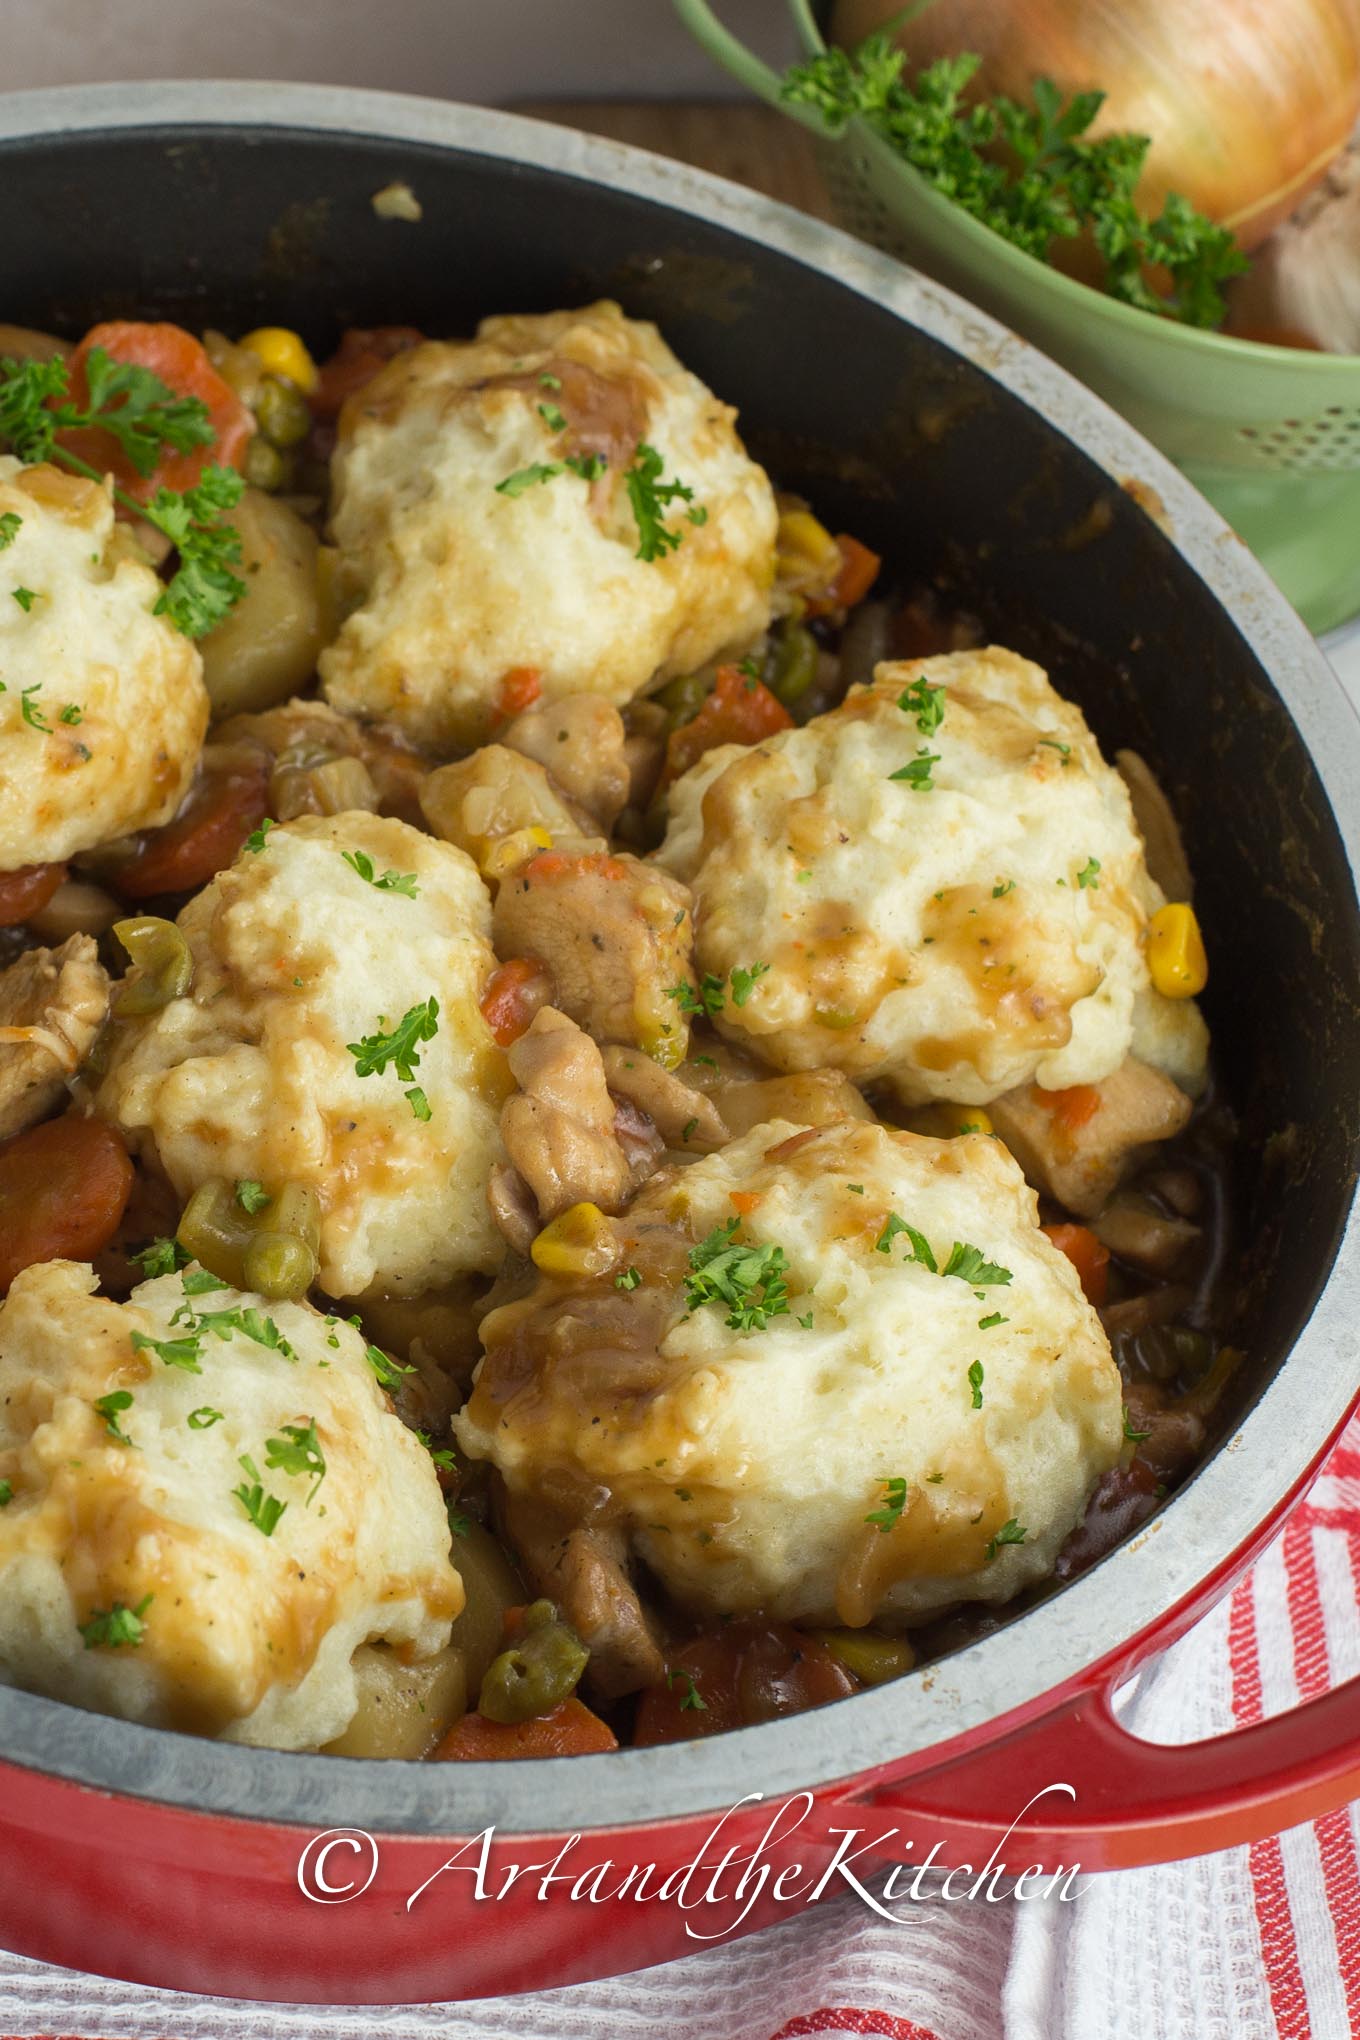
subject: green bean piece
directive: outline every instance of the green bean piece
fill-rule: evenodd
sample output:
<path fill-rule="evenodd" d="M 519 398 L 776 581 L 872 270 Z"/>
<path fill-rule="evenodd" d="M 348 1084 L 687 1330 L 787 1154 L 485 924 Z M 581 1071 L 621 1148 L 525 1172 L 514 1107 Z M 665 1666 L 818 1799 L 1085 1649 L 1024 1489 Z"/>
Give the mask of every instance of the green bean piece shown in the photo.
<path fill-rule="evenodd" d="M 243 458 L 242 471 L 246 480 L 251 486 L 269 493 L 276 493 L 284 487 L 289 471 L 284 455 L 261 434 L 257 433 L 250 441 Z"/>
<path fill-rule="evenodd" d="M 303 1241 L 315 1255 L 319 1252 L 321 1225 L 320 1199 L 316 1190 L 300 1182 L 288 1181 L 283 1184 L 273 1199 L 272 1205 L 259 1221 L 262 1232 L 292 1235 Z"/>
<path fill-rule="evenodd" d="M 293 1234 L 270 1231 L 258 1234 L 246 1248 L 243 1261 L 244 1287 L 269 1298 L 296 1300 L 304 1296 L 317 1277 L 318 1255 L 304 1240 Z"/>
<path fill-rule="evenodd" d="M 179 1244 L 194 1259 L 220 1279 L 238 1288 L 246 1288 L 244 1260 L 255 1231 L 249 1216 L 237 1202 L 232 1184 L 221 1178 L 209 1178 L 194 1191 L 176 1229 Z"/>
<path fill-rule="evenodd" d="M 487 1719 L 504 1723 L 521 1722 L 550 1712 L 573 1692 L 588 1664 L 589 1652 L 574 1631 L 558 1618 L 551 1602 L 535 1602 L 525 1612 L 521 1632 L 516 1642 L 493 1659 L 482 1680 L 478 1709 Z"/>
<path fill-rule="evenodd" d="M 311 414 L 306 399 L 296 387 L 271 376 L 265 376 L 254 408 L 258 430 L 275 449 L 285 450 L 294 447 L 307 437 L 311 424 Z"/>
<path fill-rule="evenodd" d="M 113 931 L 135 967 L 137 974 L 123 980 L 112 1009 L 119 1019 L 154 1013 L 188 992 L 193 978 L 193 961 L 187 942 L 175 923 L 155 916 L 137 916 L 114 922 Z"/>
<path fill-rule="evenodd" d="M 785 626 L 778 640 L 773 666 L 767 684 L 783 705 L 790 707 L 805 695 L 816 677 L 818 662 L 818 646 L 811 633 L 801 625 L 789 621 Z"/>

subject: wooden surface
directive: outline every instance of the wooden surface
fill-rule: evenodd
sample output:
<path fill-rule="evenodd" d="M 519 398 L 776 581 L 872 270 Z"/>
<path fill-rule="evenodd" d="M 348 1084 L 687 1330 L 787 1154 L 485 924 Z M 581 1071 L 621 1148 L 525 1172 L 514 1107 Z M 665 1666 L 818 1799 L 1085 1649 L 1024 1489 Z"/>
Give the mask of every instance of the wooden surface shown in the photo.
<path fill-rule="evenodd" d="M 724 103 L 567 101 L 519 103 L 514 110 L 644 148 L 711 171 L 754 188 L 819 217 L 833 219 L 810 138 L 804 129 L 770 107 Z"/>

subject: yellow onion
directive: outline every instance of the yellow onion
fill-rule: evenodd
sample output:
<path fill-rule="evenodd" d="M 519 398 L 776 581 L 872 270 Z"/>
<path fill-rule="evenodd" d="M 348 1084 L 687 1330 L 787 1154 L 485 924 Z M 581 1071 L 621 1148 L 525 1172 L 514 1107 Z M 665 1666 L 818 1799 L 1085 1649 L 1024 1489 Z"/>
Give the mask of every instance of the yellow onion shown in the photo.
<path fill-rule="evenodd" d="M 1099 88 L 1108 95 L 1090 133 L 1129 131 L 1149 136 L 1152 143 L 1137 199 L 1154 216 L 1173 190 L 1252 248 L 1294 211 L 1346 144 L 1360 110 L 1360 0 L 924 0 L 896 34 L 913 70 L 968 50 L 983 58 L 973 91 L 1025 98 L 1037 76 L 1050 76 L 1065 93 Z M 901 11 L 900 0 L 838 0 L 832 14 L 832 40 L 850 48 Z"/>

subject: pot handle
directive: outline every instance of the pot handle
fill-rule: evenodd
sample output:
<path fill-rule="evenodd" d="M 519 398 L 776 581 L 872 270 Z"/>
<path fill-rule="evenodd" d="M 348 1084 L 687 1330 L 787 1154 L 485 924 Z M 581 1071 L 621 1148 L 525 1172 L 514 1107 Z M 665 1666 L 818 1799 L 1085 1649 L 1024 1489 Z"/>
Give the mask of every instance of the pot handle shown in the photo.
<path fill-rule="evenodd" d="M 941 1863 L 971 1862 L 1003 1842 L 1011 1869 L 1062 1861 L 1088 1871 L 1146 1866 L 1251 1842 L 1327 1813 L 1360 1795 L 1360 1681 L 1359 1676 L 1298 1707 L 1249 1727 L 1186 1745 L 1156 1745 L 1132 1734 L 1118 1721 L 1111 1703 L 1112 1685 L 1084 1690 L 1041 1718 L 902 1783 L 828 1802 L 862 1819 L 866 1807 L 893 1816 L 905 1836 L 919 1846 L 936 1826 L 942 1831 Z"/>
<path fill-rule="evenodd" d="M 671 0 L 683 24 L 710 56 L 748 89 L 825 140 L 837 138 L 815 108 L 787 103 L 781 97 L 782 76 L 758 57 L 718 20 L 708 0 Z M 791 0 L 791 11 L 814 39 L 815 46 L 822 46 L 811 16 L 808 0 Z"/>

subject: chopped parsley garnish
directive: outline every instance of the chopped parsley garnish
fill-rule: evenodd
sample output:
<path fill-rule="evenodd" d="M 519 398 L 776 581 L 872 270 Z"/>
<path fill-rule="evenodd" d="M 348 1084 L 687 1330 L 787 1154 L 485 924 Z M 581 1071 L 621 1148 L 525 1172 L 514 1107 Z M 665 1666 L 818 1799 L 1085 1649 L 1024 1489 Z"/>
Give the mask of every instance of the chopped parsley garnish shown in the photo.
<path fill-rule="evenodd" d="M 11 511 L 0 514 L 0 552 L 13 544 L 22 525 L 23 519 L 16 513 Z"/>
<path fill-rule="evenodd" d="M 625 471 L 624 480 L 637 528 L 639 542 L 636 557 L 645 561 L 655 561 L 676 550 L 682 542 L 683 533 L 668 527 L 665 522 L 666 509 L 672 502 L 679 501 L 691 506 L 685 513 L 689 523 L 698 526 L 707 520 L 707 510 L 693 506 L 694 490 L 676 478 L 669 482 L 662 481 L 664 463 L 661 454 L 645 442 L 638 443 L 632 465 Z"/>
<path fill-rule="evenodd" d="M 1011 1517 L 988 1542 L 985 1552 L 985 1558 L 989 1561 L 996 1557 L 999 1547 L 1024 1544 L 1027 1537 L 1027 1530 L 1019 1525 L 1017 1519 Z"/>
<path fill-rule="evenodd" d="M 883 1507 L 865 1517 L 865 1522 L 876 1526 L 881 1533 L 888 1533 L 893 1529 L 901 1517 L 906 1506 L 908 1489 L 905 1477 L 890 1477 L 883 1481 L 885 1503 Z"/>
<path fill-rule="evenodd" d="M 865 1186 L 862 1184 L 852 1184 L 846 1186 L 849 1191 L 855 1194 L 865 1195 Z"/>
<path fill-rule="evenodd" d="M 36 599 L 35 592 L 26 587 L 20 586 L 12 590 L 12 597 L 25 613 L 30 612 Z"/>
<path fill-rule="evenodd" d="M 888 775 L 890 781 L 907 784 L 914 791 L 934 790 L 934 783 L 931 774 L 933 765 L 940 761 L 940 754 L 932 754 L 923 746 L 914 760 Z"/>
<path fill-rule="evenodd" d="M 984 1370 L 981 1362 L 976 1360 L 971 1363 L 967 1373 L 967 1378 L 971 1393 L 971 1406 L 975 1411 L 983 1406 L 983 1394 Z"/>
<path fill-rule="evenodd" d="M 282 1426 L 282 1435 L 268 1438 L 265 1445 L 266 1469 L 277 1469 L 290 1476 L 316 1477 L 304 1505 L 309 1507 L 326 1476 L 326 1461 L 318 1436 L 314 1418 L 309 1417 L 305 1424 L 299 1423 Z"/>
<path fill-rule="evenodd" d="M 264 849 L 268 834 L 279 825 L 272 818 L 264 817 L 258 827 L 246 836 L 244 847 L 247 851 L 257 854 Z"/>
<path fill-rule="evenodd" d="M 1040 747 L 1046 747 L 1055 749 L 1066 763 L 1070 757 L 1072 747 L 1068 744 L 1052 739 L 1045 738 L 1039 740 Z"/>
<path fill-rule="evenodd" d="M 144 1279 L 153 1279 L 176 1271 L 188 1265 L 190 1258 L 175 1238 L 162 1237 L 152 1241 L 147 1247 L 129 1254 L 128 1259 L 140 1265 Z"/>
<path fill-rule="evenodd" d="M 271 1536 L 288 1505 L 264 1490 L 258 1469 L 249 1455 L 241 1455 L 237 1462 L 249 1478 L 231 1491 L 234 1498 L 239 1501 L 247 1517 L 265 1537 Z"/>
<path fill-rule="evenodd" d="M 567 424 L 566 417 L 557 405 L 549 403 L 539 403 L 537 407 L 538 413 L 553 432 L 565 431 Z"/>
<path fill-rule="evenodd" d="M 135 1442 L 122 1430 L 119 1419 L 121 1414 L 132 1408 L 134 1399 L 130 1392 L 120 1389 L 96 1400 L 93 1405 L 94 1410 L 103 1419 L 107 1432 L 122 1445 L 131 1447 Z"/>
<path fill-rule="evenodd" d="M 586 482 L 591 483 L 601 478 L 607 470 L 607 458 L 598 452 L 586 455 L 567 456 L 563 466 Z"/>
<path fill-rule="evenodd" d="M 212 444 L 217 435 L 207 408 L 199 398 L 179 396 L 143 365 L 113 360 L 103 349 L 94 348 L 84 363 L 89 402 L 84 408 L 69 400 L 67 365 L 60 359 L 0 360 L 0 436 L 25 463 L 55 460 L 100 483 L 101 471 L 57 441 L 59 432 L 96 425 L 111 434 L 141 477 L 152 475 L 164 448 L 181 455 Z M 185 634 L 197 638 L 220 623 L 245 593 L 245 584 L 231 570 L 241 559 L 240 534 L 218 517 L 238 502 L 245 484 L 234 470 L 207 465 L 195 486 L 183 492 L 162 488 L 145 504 L 115 487 L 114 494 L 124 507 L 160 530 L 178 550 L 178 569 L 155 605 Z"/>
<path fill-rule="evenodd" d="M 757 981 L 771 970 L 768 962 L 758 962 L 748 967 L 736 966 L 730 974 L 733 1005 L 740 1008 L 745 1006 Z"/>
<path fill-rule="evenodd" d="M 394 892 L 413 899 L 418 897 L 417 874 L 398 874 L 395 870 L 389 869 L 375 877 L 375 868 L 371 859 L 361 851 L 344 851 L 341 858 L 359 877 L 379 891 Z"/>
<path fill-rule="evenodd" d="M 229 1285 L 207 1269 L 199 1267 L 190 1269 L 184 1274 L 182 1286 L 183 1292 L 187 1297 L 226 1290 Z"/>
<path fill-rule="evenodd" d="M 704 1017 L 714 1017 L 723 1009 L 725 998 L 722 978 L 712 973 L 706 973 L 698 989 L 684 981 L 666 990 L 666 996 L 676 1001 L 682 1014 Z"/>
<path fill-rule="evenodd" d="M 539 374 L 538 380 L 539 386 L 545 389 L 556 391 L 562 389 L 562 383 L 560 378 L 554 374 L 545 371 Z"/>
<path fill-rule="evenodd" d="M 235 1200 L 239 1206 L 251 1216 L 257 1215 L 272 1203 L 272 1197 L 256 1179 L 242 1179 L 236 1182 L 234 1192 Z"/>
<path fill-rule="evenodd" d="M 902 1219 L 897 1213 L 890 1211 L 875 1245 L 875 1249 L 886 1254 L 890 1252 L 893 1239 L 899 1235 L 906 1235 L 911 1250 L 905 1258 L 917 1262 L 932 1273 L 938 1273 L 937 1263 L 929 1243 L 921 1232 Z"/>
<path fill-rule="evenodd" d="M 667 1682 L 670 1687 L 675 1688 L 679 1682 L 683 1682 L 685 1689 L 678 1700 L 681 1711 L 707 1711 L 707 1703 L 702 1699 L 692 1675 L 682 1670 L 676 1670 L 668 1673 Z"/>
<path fill-rule="evenodd" d="M 432 1436 L 423 1430 L 417 1430 L 416 1435 L 429 1454 L 437 1470 L 445 1472 L 453 1472 L 456 1468 L 456 1460 L 452 1449 L 435 1446 Z"/>
<path fill-rule="evenodd" d="M 564 471 L 562 463 L 535 463 L 514 472 L 495 485 L 496 492 L 511 498 L 517 498 L 532 486 L 545 483 Z"/>
<path fill-rule="evenodd" d="M 1126 1405 L 1122 1411 L 1123 1423 L 1123 1434 L 1125 1439 L 1131 1442 L 1137 1443 L 1145 1441 L 1151 1434 L 1150 1430 L 1138 1430 L 1133 1427 L 1131 1415 Z"/>
<path fill-rule="evenodd" d="M 30 727 L 42 733 L 50 733 L 51 727 L 38 705 L 29 698 L 40 691 L 42 683 L 38 682 L 21 691 L 21 713 L 23 721 Z"/>
<path fill-rule="evenodd" d="M 401 1083 L 411 1087 L 404 1094 L 416 1119 L 429 1119 L 430 1111 L 424 1092 L 414 1084 L 415 1071 L 420 1062 L 419 1044 L 433 1039 L 438 1031 L 438 1000 L 432 996 L 421 1004 L 409 1008 L 392 1033 L 366 1036 L 360 1042 L 347 1044 L 347 1049 L 355 1058 L 357 1076 L 361 1078 L 382 1073 L 392 1065 Z"/>
<path fill-rule="evenodd" d="M 1003 881 L 998 879 L 992 890 L 991 898 L 996 899 L 1004 897 L 1015 889 L 1015 880 L 1011 879 Z"/>
<path fill-rule="evenodd" d="M 72 702 L 60 711 L 58 720 L 61 724 L 74 727 L 79 725 L 83 719 L 83 708 Z"/>
<path fill-rule="evenodd" d="M 930 737 L 938 728 L 943 719 L 945 711 L 946 691 L 943 686 L 931 686 L 922 675 L 909 685 L 897 699 L 900 710 L 915 716 L 918 728 L 923 736 Z"/>
<path fill-rule="evenodd" d="M 689 1120 L 682 1129 L 681 1138 L 682 1144 L 687 1144 L 699 1125 L 699 1119 L 696 1117 Z"/>
<path fill-rule="evenodd" d="M 411 1365 L 399 1362 L 376 1345 L 365 1342 L 365 1358 L 382 1389 L 389 1393 L 394 1393 L 400 1384 L 400 1376 L 416 1371 Z M 357 1329 L 361 1321 L 355 1316 L 348 1321 Z"/>
<path fill-rule="evenodd" d="M 134 1330 L 131 1335 L 131 1344 L 134 1351 L 152 1350 L 164 1364 L 190 1373 L 201 1374 L 201 1348 L 197 1333 L 174 1339 L 158 1340 Z"/>
<path fill-rule="evenodd" d="M 254 1306 L 205 1313 L 192 1320 L 195 1333 L 209 1330 L 218 1338 L 228 1342 L 238 1330 L 254 1343 L 291 1361 L 296 1360 L 296 1353 L 273 1319 Z"/>
<path fill-rule="evenodd" d="M 1077 875 L 1077 886 L 1082 889 L 1098 889 L 1099 883 L 1100 861 L 1093 856 L 1088 858 L 1088 862 Z"/>
<path fill-rule="evenodd" d="M 954 1276 L 974 1287 L 1001 1286 L 1012 1282 L 1012 1271 L 986 1260 L 978 1247 L 965 1243 L 955 1242 L 942 1272 L 944 1276 Z"/>
<path fill-rule="evenodd" d="M 9 1506 L 13 1498 L 13 1492 L 12 1483 L 7 1480 L 0 1480 L 0 1508 Z"/>
<path fill-rule="evenodd" d="M 191 1430 L 206 1430 L 224 1419 L 224 1413 L 210 1406 L 202 1406 L 190 1413 L 187 1422 Z"/>
<path fill-rule="evenodd" d="M 145 1616 L 155 1597 L 149 1593 L 133 1609 L 116 1599 L 109 1610 L 96 1610 L 79 1628 L 86 1649 L 140 1646 L 145 1634 Z"/>
<path fill-rule="evenodd" d="M 1009 1322 L 1009 1318 L 997 1311 L 978 1319 L 978 1328 L 984 1330 L 994 1328 Z"/>
<path fill-rule="evenodd" d="M 784 1276 L 788 1265 L 783 1249 L 774 1244 L 752 1245 L 734 1239 L 742 1220 L 734 1217 L 714 1230 L 689 1253 L 690 1272 L 685 1279 L 687 1303 L 692 1311 L 709 1302 L 728 1305 L 727 1327 L 743 1333 L 763 1330 L 771 1317 L 790 1313 Z"/>

